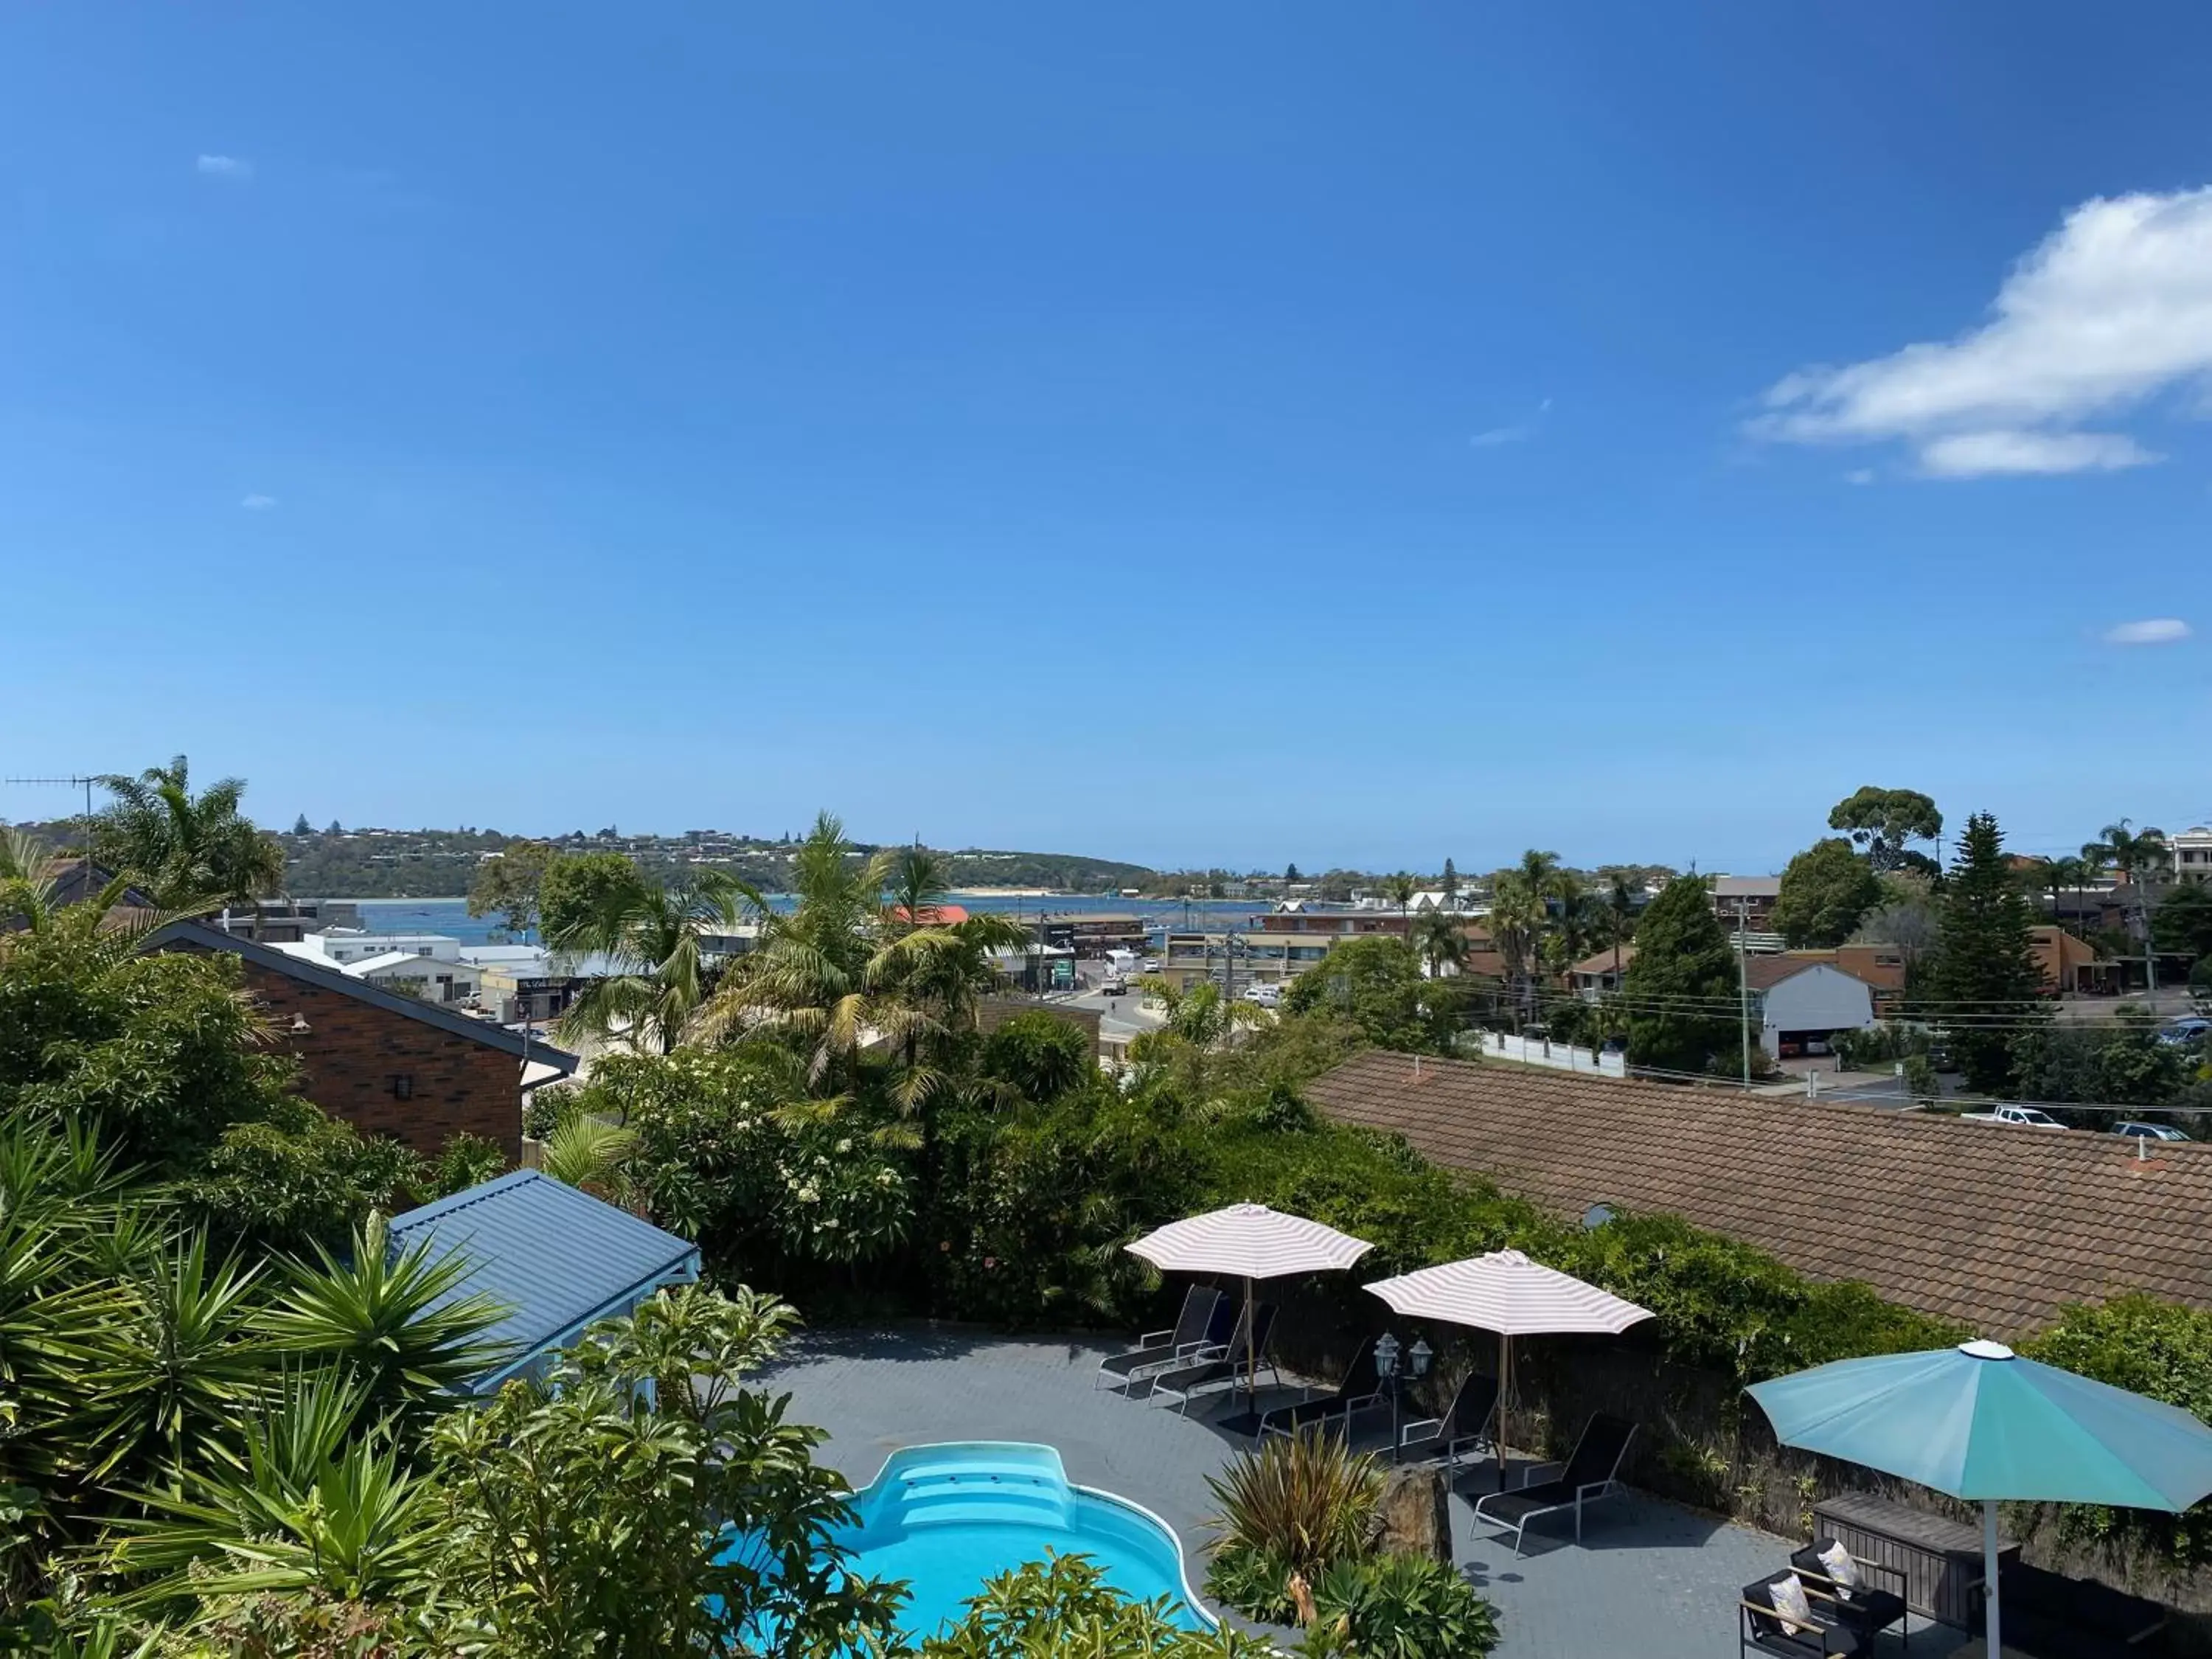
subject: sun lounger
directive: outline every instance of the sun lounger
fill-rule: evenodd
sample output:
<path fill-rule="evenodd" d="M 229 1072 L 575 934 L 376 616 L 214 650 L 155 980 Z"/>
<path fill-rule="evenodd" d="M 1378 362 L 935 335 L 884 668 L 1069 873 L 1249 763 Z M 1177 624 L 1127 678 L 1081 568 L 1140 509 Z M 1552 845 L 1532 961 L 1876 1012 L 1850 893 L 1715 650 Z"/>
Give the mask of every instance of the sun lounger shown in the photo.
<path fill-rule="evenodd" d="M 1522 1487 L 1484 1495 L 1474 1504 L 1474 1522 L 1478 1526 L 1486 1522 L 1512 1528 L 1517 1556 L 1528 1522 L 1544 1515 L 1571 1509 L 1575 1516 L 1576 1538 L 1580 1542 L 1584 1505 L 1616 1493 L 1620 1489 L 1619 1474 L 1634 1431 L 1634 1425 L 1601 1413 L 1590 1418 L 1570 1458 L 1563 1464 L 1537 1465 L 1525 1471 Z M 1559 1474 L 1541 1483 L 1528 1484 L 1538 1468 L 1558 1468 Z"/>
<path fill-rule="evenodd" d="M 1186 1364 L 1155 1374 L 1152 1379 L 1154 1395 L 1176 1401 L 1178 1411 L 1187 1415 L 1191 1398 L 1198 1392 L 1225 1382 L 1233 1383 L 1248 1370 L 1267 1370 L 1281 1382 L 1267 1346 L 1276 1310 L 1272 1304 L 1250 1304 L 1249 1327 L 1247 1310 L 1240 1309 L 1226 1343 L 1201 1349 Z M 1245 1380 L 1256 1385 L 1256 1375 Z"/>
<path fill-rule="evenodd" d="M 1273 1409 L 1261 1416 L 1258 1438 L 1270 1434 L 1293 1435 L 1305 1429 L 1323 1426 L 1340 1418 L 1347 1432 L 1352 1413 L 1377 1405 L 1382 1399 L 1382 1386 L 1374 1367 L 1375 1339 L 1370 1338 L 1358 1352 L 1335 1389 L 1310 1399 Z"/>
<path fill-rule="evenodd" d="M 1206 1346 L 1210 1333 L 1218 1340 L 1224 1340 L 1231 1316 L 1225 1310 L 1224 1297 L 1213 1288 L 1194 1285 L 1187 1292 L 1176 1324 L 1171 1329 L 1143 1334 L 1133 1347 L 1103 1358 L 1093 1386 L 1124 1389 L 1157 1370 L 1168 1369 Z M 1220 1327 L 1218 1334 L 1212 1331 L 1218 1316 Z"/>
<path fill-rule="evenodd" d="M 1498 1379 L 1493 1376 L 1471 1371 L 1462 1380 L 1443 1416 L 1414 1420 L 1401 1425 L 1397 1455 L 1413 1454 L 1415 1462 L 1439 1462 L 1449 1468 L 1464 1452 L 1494 1447 L 1492 1425 L 1498 1398 Z"/>

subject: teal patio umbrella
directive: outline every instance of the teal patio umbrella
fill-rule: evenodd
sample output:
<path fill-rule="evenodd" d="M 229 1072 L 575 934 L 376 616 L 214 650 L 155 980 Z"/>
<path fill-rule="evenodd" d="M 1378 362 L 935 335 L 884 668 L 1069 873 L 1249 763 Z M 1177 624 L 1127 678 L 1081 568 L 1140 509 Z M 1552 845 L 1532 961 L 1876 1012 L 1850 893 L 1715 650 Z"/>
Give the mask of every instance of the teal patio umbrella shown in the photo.
<path fill-rule="evenodd" d="M 2015 1355 L 2000 1343 L 1976 1340 L 1952 1348 L 1838 1362 L 1749 1388 L 1783 1443 L 1902 1477 L 1983 1507 L 1988 1655 L 2001 1654 L 1996 1504 L 2002 1500 L 2087 1503 L 2179 1512 L 2212 1492 L 2212 1430 L 2185 1410 Z"/>

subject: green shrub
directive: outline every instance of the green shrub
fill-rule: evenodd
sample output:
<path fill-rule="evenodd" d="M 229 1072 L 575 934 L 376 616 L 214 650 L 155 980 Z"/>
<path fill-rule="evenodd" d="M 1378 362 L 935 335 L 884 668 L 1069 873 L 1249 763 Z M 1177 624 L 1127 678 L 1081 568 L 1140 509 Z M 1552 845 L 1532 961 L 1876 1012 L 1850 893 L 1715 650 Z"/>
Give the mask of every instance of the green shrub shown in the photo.
<path fill-rule="evenodd" d="M 1041 1011 L 1016 1015 L 991 1033 L 983 1043 L 981 1069 L 986 1076 L 1008 1084 L 1031 1102 L 1048 1103 L 1060 1099 L 1079 1087 L 1095 1073 L 1089 1034 L 1069 1021 Z"/>
<path fill-rule="evenodd" d="M 1139 1602 L 1107 1585 L 1099 1567 L 1082 1555 L 1055 1555 L 1048 1562 L 1028 1564 L 987 1580 L 981 1593 L 969 1602 L 963 1620 L 944 1634 L 925 1639 L 921 1650 L 925 1659 L 1038 1659 L 1042 1656 L 1081 1655 L 1083 1659 L 1262 1659 L 1272 1651 L 1266 1643 L 1221 1626 L 1203 1632 L 1183 1630 L 1173 1622 L 1168 1597 Z"/>
<path fill-rule="evenodd" d="M 1394 1553 L 1364 1560 L 1341 1560 L 1326 1571 L 1311 1587 L 1316 1617 L 1301 1650 L 1311 1659 L 1349 1656 L 1355 1659 L 1455 1659 L 1489 1653 L 1498 1635 L 1494 1609 L 1453 1565 L 1427 1557 Z"/>

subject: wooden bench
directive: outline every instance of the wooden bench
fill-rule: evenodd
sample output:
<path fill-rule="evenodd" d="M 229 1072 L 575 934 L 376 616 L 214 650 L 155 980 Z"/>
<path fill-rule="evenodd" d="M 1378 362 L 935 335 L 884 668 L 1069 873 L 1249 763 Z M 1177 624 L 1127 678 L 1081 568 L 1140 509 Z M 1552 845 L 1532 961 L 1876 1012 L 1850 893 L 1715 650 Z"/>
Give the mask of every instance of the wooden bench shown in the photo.
<path fill-rule="evenodd" d="M 1977 1527 L 1869 1494 L 1847 1493 L 1825 1500 L 1814 1509 L 1817 1533 L 1840 1540 L 1852 1556 L 1887 1570 L 1902 1583 L 1905 1602 L 1912 1613 L 1963 1631 L 1978 1629 L 1984 1565 L 1982 1537 Z M 2000 1570 L 2018 1561 L 2019 1544 L 2001 1540 Z"/>

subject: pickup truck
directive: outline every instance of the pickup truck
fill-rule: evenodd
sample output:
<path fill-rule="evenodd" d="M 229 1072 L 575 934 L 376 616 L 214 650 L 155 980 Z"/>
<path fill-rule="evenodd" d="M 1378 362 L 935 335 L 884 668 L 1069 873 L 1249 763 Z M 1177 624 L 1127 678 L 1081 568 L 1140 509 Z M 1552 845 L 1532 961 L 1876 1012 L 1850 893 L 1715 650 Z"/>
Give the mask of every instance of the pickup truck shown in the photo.
<path fill-rule="evenodd" d="M 1988 1112 L 1962 1115 L 1962 1121 L 1999 1123 L 2043 1129 L 2063 1129 L 2066 1126 L 2039 1109 L 2026 1106 L 2002 1106 Z"/>

